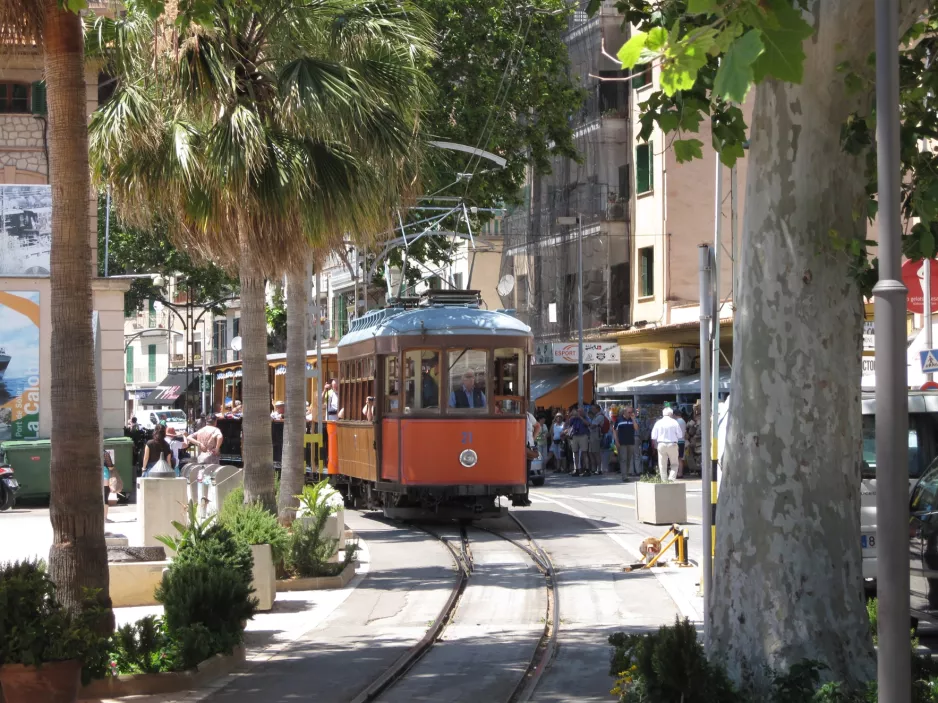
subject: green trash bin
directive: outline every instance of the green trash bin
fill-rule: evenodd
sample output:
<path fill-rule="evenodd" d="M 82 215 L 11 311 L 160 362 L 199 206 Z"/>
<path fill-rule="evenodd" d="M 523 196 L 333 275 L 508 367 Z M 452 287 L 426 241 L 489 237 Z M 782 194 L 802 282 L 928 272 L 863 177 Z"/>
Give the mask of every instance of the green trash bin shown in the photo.
<path fill-rule="evenodd" d="M 49 497 L 50 491 L 50 474 L 51 452 L 50 440 L 27 440 L 25 441 L 7 441 L 0 444 L 0 448 L 5 452 L 7 462 L 13 469 L 20 487 L 16 499 L 23 499 Z"/>
<path fill-rule="evenodd" d="M 122 502 L 134 494 L 135 486 L 133 464 L 133 440 L 128 437 L 121 436 L 104 439 L 104 449 L 113 453 L 114 465 L 121 477 L 124 487 Z"/>

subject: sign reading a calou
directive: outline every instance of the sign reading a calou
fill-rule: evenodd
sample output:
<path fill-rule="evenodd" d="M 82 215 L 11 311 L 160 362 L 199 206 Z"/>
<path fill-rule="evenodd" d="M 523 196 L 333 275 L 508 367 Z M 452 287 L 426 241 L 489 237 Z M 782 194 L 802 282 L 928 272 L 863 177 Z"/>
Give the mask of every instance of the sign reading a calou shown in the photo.
<path fill-rule="evenodd" d="M 575 364 L 579 363 L 578 342 L 570 343 L 543 343 L 536 345 L 535 354 L 535 364 Z M 621 361 L 619 345 L 613 342 L 584 342 L 584 364 L 617 364 Z"/>

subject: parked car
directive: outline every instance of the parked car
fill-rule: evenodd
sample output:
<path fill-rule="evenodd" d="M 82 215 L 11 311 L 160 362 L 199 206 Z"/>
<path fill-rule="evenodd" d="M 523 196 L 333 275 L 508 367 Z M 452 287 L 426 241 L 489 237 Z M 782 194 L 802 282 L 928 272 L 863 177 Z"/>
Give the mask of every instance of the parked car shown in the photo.
<path fill-rule="evenodd" d="M 146 412 L 139 418 L 141 427 L 151 431 L 162 422 L 165 422 L 167 428 L 172 427 L 178 432 L 187 432 L 187 424 L 185 411 L 176 409 L 164 409 Z"/>
<path fill-rule="evenodd" d="M 910 501 L 910 544 L 909 548 L 910 566 L 910 605 L 912 617 L 917 620 L 938 623 L 938 459 L 934 459 L 913 489 Z"/>

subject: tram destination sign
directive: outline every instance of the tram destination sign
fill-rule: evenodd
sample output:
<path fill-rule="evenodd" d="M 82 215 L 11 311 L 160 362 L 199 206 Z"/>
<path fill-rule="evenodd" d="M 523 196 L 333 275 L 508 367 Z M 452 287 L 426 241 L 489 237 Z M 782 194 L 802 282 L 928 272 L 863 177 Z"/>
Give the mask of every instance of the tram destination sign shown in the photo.
<path fill-rule="evenodd" d="M 536 345 L 535 352 L 535 364 L 575 364 L 579 363 L 578 354 L 578 342 L 569 343 L 541 343 Z M 584 342 L 584 364 L 619 364 L 621 359 L 619 345 L 614 342 Z"/>

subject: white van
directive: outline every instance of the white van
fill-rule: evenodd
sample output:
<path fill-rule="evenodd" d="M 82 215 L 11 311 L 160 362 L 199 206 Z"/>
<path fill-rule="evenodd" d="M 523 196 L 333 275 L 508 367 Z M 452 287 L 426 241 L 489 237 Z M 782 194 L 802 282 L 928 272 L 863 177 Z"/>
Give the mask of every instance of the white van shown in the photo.
<path fill-rule="evenodd" d="M 152 431 L 160 423 L 165 422 L 167 428 L 172 427 L 178 432 L 185 433 L 187 430 L 186 416 L 184 410 L 174 409 L 163 409 L 161 410 L 155 410 L 145 411 L 138 416 L 139 424 L 145 429 Z"/>
<path fill-rule="evenodd" d="M 876 460 L 875 423 L 876 401 L 873 395 L 864 394 L 862 401 L 863 427 L 863 463 L 861 487 L 861 542 L 863 562 L 863 577 L 869 587 L 875 586 L 877 571 L 876 522 Z M 908 395 L 908 471 L 910 492 L 925 470 L 938 455 L 938 391 L 910 391 Z"/>

